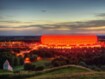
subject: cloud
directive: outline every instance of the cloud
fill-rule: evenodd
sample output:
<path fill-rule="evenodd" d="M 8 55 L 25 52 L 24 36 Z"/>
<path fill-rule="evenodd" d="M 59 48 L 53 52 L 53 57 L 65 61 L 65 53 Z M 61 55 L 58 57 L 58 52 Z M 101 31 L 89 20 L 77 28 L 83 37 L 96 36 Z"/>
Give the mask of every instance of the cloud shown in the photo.
<path fill-rule="evenodd" d="M 7 21 L 0 21 L 2 23 L 22 23 L 19 21 L 14 21 L 11 20 Z"/>
<path fill-rule="evenodd" d="M 0 19 L 3 19 L 5 17 L 0 16 Z"/>
<path fill-rule="evenodd" d="M 103 17 L 105 18 L 105 13 L 100 13 L 96 15 L 96 16 L 104 18 Z"/>
<path fill-rule="evenodd" d="M 47 12 L 47 10 L 41 10 L 41 12 Z"/>
<path fill-rule="evenodd" d="M 21 33 L 26 34 L 24 33 L 29 34 L 35 34 L 33 33 L 38 34 L 67 34 L 71 33 L 69 34 L 76 33 L 104 33 L 105 35 L 105 30 L 104 32 L 105 28 L 105 20 L 89 20 L 91 21 L 87 21 L 81 22 L 83 21 L 73 22 L 67 22 L 61 23 L 47 24 L 40 24 L 26 25 L 14 26 L 16 27 L 12 26 L 0 26 L 0 31 L 4 31 L 2 30 L 6 31 L 10 30 L 10 31 L 14 30 L 15 31 L 19 31 L 19 35 Z M 15 21 L 13 22 L 18 23 L 20 22 L 16 22 Z"/>
<path fill-rule="evenodd" d="M 32 28 L 35 24 L 35 26 L 39 26 L 44 25 L 42 26 L 49 24 L 53 24 L 57 23 L 57 22 L 45 20 L 41 20 L 29 21 L 25 21 L 11 20 L 4 20 L 6 19 L 2 20 L 1 18 L 0 23 L 0 25 L 3 26 L 17 27 L 21 27 L 22 25 L 22 27 L 27 26 L 25 27 L 32 26 Z"/>
<path fill-rule="evenodd" d="M 0 28 L 11 28 L 8 26 L 0 26 Z"/>
<path fill-rule="evenodd" d="M 90 20 L 92 21 L 80 22 L 67 22 L 63 23 L 53 24 L 48 25 L 40 26 L 40 28 L 45 29 L 57 29 L 55 30 L 62 28 L 63 31 L 63 29 L 74 30 L 83 30 L 85 28 L 86 29 L 94 27 L 95 28 L 96 27 L 97 28 L 98 26 L 99 30 L 101 26 L 104 27 L 105 25 L 105 20 Z M 94 28 L 93 30 L 95 30 Z M 103 31 L 103 28 L 102 29 Z"/>
<path fill-rule="evenodd" d="M 0 15 L 0 21 L 1 23 L 3 19 L 12 18 L 15 16 L 7 15 Z M 4 22 L 6 22 L 5 20 Z"/>
<path fill-rule="evenodd" d="M 105 20 L 90 20 L 92 21 L 80 22 L 68 22 L 62 23 L 48 24 L 37 24 L 33 25 L 35 24 L 31 25 L 24 25 L 20 26 L 22 25 L 18 26 L 14 27 L 15 26 L 0 26 L 0 28 L 36 28 L 37 27 L 38 28 L 52 30 L 62 29 L 63 31 L 63 29 L 74 30 L 84 29 L 85 27 L 85 29 L 95 27 L 93 28 L 98 28 L 96 27 L 100 28 L 101 26 L 104 27 L 105 25 Z M 22 23 L 18 21 L 4 21 L 5 22 L 11 23 L 9 22 L 16 23 Z M 3 21 L 2 21 L 2 22 L 3 22 Z"/>

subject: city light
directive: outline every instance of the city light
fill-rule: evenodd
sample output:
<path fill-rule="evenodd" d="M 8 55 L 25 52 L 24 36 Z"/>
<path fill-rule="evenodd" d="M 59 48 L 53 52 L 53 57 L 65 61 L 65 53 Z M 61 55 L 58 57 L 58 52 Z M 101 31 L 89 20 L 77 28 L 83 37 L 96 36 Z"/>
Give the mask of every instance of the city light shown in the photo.
<path fill-rule="evenodd" d="M 98 41 L 98 39 L 96 35 L 43 35 L 41 38 L 41 43 L 47 45 L 58 45 L 56 46 L 63 45 L 61 46 L 65 45 L 63 46 L 70 45 L 83 45 L 92 44 L 96 44 Z"/>

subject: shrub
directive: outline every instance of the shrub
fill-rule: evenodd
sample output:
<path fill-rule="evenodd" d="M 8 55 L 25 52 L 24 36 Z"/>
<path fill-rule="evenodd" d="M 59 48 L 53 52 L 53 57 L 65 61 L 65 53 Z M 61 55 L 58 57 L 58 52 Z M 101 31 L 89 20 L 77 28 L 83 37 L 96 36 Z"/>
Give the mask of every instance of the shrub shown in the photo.
<path fill-rule="evenodd" d="M 101 70 L 104 70 L 105 72 L 105 65 L 103 65 L 102 67 L 101 65 Z"/>
<path fill-rule="evenodd" d="M 95 65 L 90 65 L 87 67 L 93 70 L 100 71 L 100 68 Z"/>
<path fill-rule="evenodd" d="M 24 70 L 35 70 L 36 66 L 32 64 L 26 63 L 28 64 L 24 64 Z"/>
<path fill-rule="evenodd" d="M 58 57 L 60 58 L 55 58 L 55 59 L 51 61 L 53 62 L 51 62 L 54 67 L 60 66 L 64 65 L 69 64 L 69 60 L 67 58 L 63 57 Z"/>
<path fill-rule="evenodd" d="M 88 67 L 86 63 L 82 61 L 78 63 L 80 64 L 79 65 L 86 67 Z"/>
<path fill-rule="evenodd" d="M 52 63 L 53 66 L 55 67 L 60 66 L 59 61 L 57 60 L 53 60 Z"/>
<path fill-rule="evenodd" d="M 36 65 L 32 64 L 31 66 L 31 70 L 35 70 L 36 69 Z"/>
<path fill-rule="evenodd" d="M 42 65 L 38 66 L 34 69 L 37 71 L 41 71 L 44 70 L 44 66 Z"/>
<path fill-rule="evenodd" d="M 51 68 L 52 66 L 51 62 L 47 62 L 46 64 L 45 62 L 45 66 L 48 68 Z"/>

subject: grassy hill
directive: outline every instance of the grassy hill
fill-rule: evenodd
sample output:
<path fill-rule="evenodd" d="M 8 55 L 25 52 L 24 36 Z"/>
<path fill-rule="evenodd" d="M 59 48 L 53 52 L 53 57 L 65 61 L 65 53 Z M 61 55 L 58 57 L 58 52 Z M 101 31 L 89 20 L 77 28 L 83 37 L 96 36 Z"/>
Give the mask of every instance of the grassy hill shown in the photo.
<path fill-rule="evenodd" d="M 46 71 L 46 72 L 39 75 L 38 75 L 28 78 L 25 79 L 105 79 L 105 72 L 101 72 L 93 71 L 87 68 L 79 66 L 71 65 L 72 66 L 69 66 L 65 67 L 67 66 L 63 67 L 65 66 L 59 68 L 51 69 Z"/>
<path fill-rule="evenodd" d="M 29 79 L 105 79 L 105 72 L 81 72 L 75 73 L 71 73 L 67 72 L 69 73 L 65 73 L 53 74 L 52 75 L 50 74 L 51 75 L 45 74 L 41 75 L 32 77 L 30 78 L 26 78 Z"/>
<path fill-rule="evenodd" d="M 80 66 L 76 65 L 66 65 L 64 66 L 58 67 L 42 70 L 44 71 L 27 71 L 29 72 L 25 71 L 24 71 L 17 73 L 8 74 L 0 75 L 0 79 L 105 79 L 105 72 L 101 71 L 94 71 L 90 69 Z M 5 71 L 4 71 L 0 70 L 0 72 L 7 72 Z"/>

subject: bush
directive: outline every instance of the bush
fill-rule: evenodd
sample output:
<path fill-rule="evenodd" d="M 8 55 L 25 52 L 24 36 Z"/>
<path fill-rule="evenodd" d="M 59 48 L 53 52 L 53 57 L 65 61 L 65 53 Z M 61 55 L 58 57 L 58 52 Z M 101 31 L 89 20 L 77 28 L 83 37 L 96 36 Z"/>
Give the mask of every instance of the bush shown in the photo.
<path fill-rule="evenodd" d="M 54 60 L 53 59 L 52 64 L 54 67 L 60 66 L 60 64 L 58 60 Z"/>
<path fill-rule="evenodd" d="M 79 65 L 86 67 L 88 67 L 88 66 L 85 62 L 81 61 L 80 63 L 79 61 Z"/>
<path fill-rule="evenodd" d="M 52 66 L 51 62 L 47 62 L 46 64 L 45 62 L 45 66 L 48 68 L 51 68 Z"/>
<path fill-rule="evenodd" d="M 102 67 L 101 65 L 101 70 L 104 70 L 105 72 L 105 65 L 103 65 Z"/>
<path fill-rule="evenodd" d="M 24 64 L 24 70 L 35 70 L 36 66 L 32 64 L 26 63 L 28 64 Z"/>
<path fill-rule="evenodd" d="M 36 67 L 36 65 L 34 64 L 30 64 L 26 63 L 28 64 L 24 64 L 24 70 L 33 71 L 42 71 L 44 69 L 44 65 L 40 65 Z"/>
<path fill-rule="evenodd" d="M 95 65 L 89 65 L 88 68 L 89 68 L 96 71 L 100 71 L 100 68 Z"/>
<path fill-rule="evenodd" d="M 34 69 L 37 71 L 41 71 L 44 70 L 44 66 L 42 65 L 38 66 Z"/>
<path fill-rule="evenodd" d="M 29 56 L 31 62 L 32 62 L 36 61 L 38 56 L 33 54 L 31 56 L 30 54 L 30 58 Z"/>
<path fill-rule="evenodd" d="M 67 58 L 63 57 L 58 57 L 60 58 L 55 58 L 55 59 L 51 61 L 53 62 L 51 62 L 54 67 L 60 66 L 64 65 L 69 64 L 69 60 Z"/>

